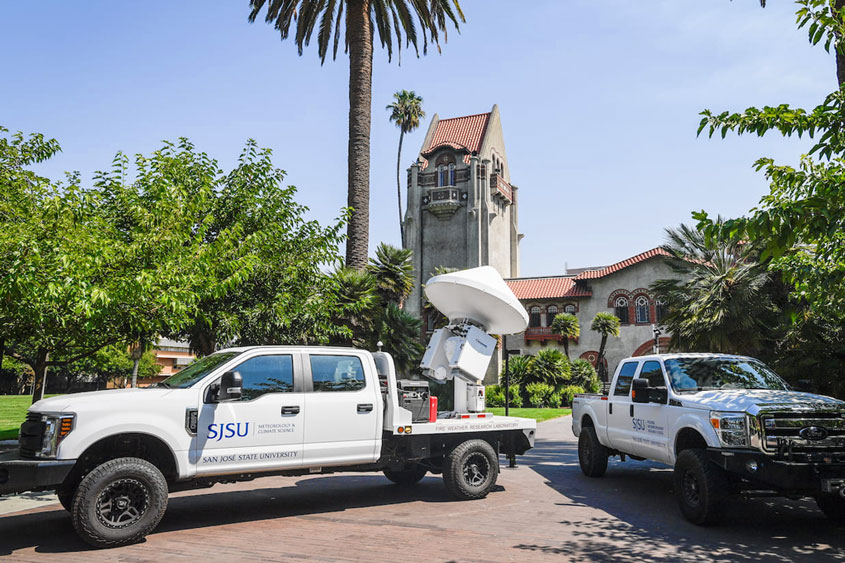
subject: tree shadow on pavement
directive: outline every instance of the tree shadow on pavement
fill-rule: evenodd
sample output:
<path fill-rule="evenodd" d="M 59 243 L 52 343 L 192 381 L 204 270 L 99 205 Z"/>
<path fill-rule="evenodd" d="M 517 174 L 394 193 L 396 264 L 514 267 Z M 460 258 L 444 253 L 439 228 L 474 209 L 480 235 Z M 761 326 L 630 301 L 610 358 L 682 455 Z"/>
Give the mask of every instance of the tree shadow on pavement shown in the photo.
<path fill-rule="evenodd" d="M 447 492 L 440 477 L 429 475 L 414 487 L 403 487 L 392 484 L 382 476 L 374 475 L 349 475 L 284 478 L 284 486 L 269 486 L 272 478 L 255 481 L 256 488 L 220 491 L 220 487 L 173 494 L 169 498 L 167 512 L 152 536 L 158 533 L 296 516 L 321 515 L 322 519 L 343 518 L 339 515 L 345 510 L 414 502 L 457 502 Z M 0 517 L 0 556 L 11 554 L 19 550 L 32 548 L 41 553 L 68 553 L 92 549 L 75 535 L 68 513 L 61 509 L 45 510 Z M 503 488 L 498 486 L 493 493 Z"/>
<path fill-rule="evenodd" d="M 755 561 L 759 560 L 792 561 L 797 559 L 828 560 L 845 560 L 845 527 L 828 521 L 811 500 L 794 501 L 782 498 L 754 499 L 735 498 L 727 501 L 722 522 L 714 526 L 700 527 L 687 522 L 680 513 L 672 489 L 672 469 L 657 463 L 611 460 L 603 478 L 588 478 L 580 471 L 575 438 L 568 432 L 571 441 L 538 440 L 536 448 L 526 453 L 522 462 L 546 479 L 548 485 L 573 501 L 569 506 L 599 509 L 611 516 L 596 516 L 593 511 L 584 511 L 585 517 L 560 521 L 562 529 L 576 530 L 557 545 L 522 544 L 515 547 L 526 551 L 560 555 L 575 559 L 630 561 L 673 561 L 698 560 Z"/>

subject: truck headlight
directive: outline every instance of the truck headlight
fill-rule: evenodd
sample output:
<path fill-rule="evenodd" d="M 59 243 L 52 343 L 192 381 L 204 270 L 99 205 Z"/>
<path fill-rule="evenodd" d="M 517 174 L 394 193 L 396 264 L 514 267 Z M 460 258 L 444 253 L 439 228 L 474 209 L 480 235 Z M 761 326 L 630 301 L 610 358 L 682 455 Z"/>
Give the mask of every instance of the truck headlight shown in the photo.
<path fill-rule="evenodd" d="M 42 436 L 41 449 L 36 455 L 39 457 L 50 458 L 56 456 L 59 443 L 74 429 L 74 415 L 58 414 L 42 414 L 42 420 L 44 427 Z"/>
<path fill-rule="evenodd" d="M 710 421 L 719 439 L 722 446 L 727 448 L 750 447 L 747 416 L 745 413 L 711 411 L 710 416 Z"/>

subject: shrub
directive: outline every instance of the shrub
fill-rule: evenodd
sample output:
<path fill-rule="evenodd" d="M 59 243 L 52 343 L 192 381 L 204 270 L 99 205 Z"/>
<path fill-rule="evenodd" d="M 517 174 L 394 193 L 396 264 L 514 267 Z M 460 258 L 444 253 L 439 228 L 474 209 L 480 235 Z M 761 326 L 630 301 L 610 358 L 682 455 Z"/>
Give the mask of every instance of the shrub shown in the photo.
<path fill-rule="evenodd" d="M 548 406 L 551 408 L 560 408 L 562 403 L 563 398 L 560 392 L 554 392 L 549 396 L 548 401 Z"/>
<path fill-rule="evenodd" d="M 509 359 L 510 381 L 512 387 L 515 384 L 521 384 L 527 382 L 526 377 L 529 371 L 532 358 L 531 356 L 523 355 L 513 356 Z M 504 370 L 500 375 L 499 381 L 502 386 L 504 385 L 505 377 Z"/>
<path fill-rule="evenodd" d="M 598 392 L 601 388 L 601 384 L 596 371 L 590 362 L 584 359 L 577 359 L 571 362 L 572 367 L 571 376 L 571 384 L 579 386 L 592 393 Z"/>
<path fill-rule="evenodd" d="M 503 388 L 498 385 L 490 385 L 486 387 L 486 405 L 492 407 L 503 407 L 505 404 L 505 396 Z"/>
<path fill-rule="evenodd" d="M 536 383 L 530 383 L 524 387 L 528 397 L 529 404 L 534 407 L 539 408 L 546 405 L 550 396 L 554 393 L 554 387 L 546 383 L 534 382 Z"/>
<path fill-rule="evenodd" d="M 583 387 L 575 385 L 567 385 L 561 387 L 558 392 L 561 396 L 563 404 L 569 407 L 572 403 L 573 398 L 575 394 L 585 393 L 585 389 Z"/>
<path fill-rule="evenodd" d="M 571 371 L 570 363 L 564 354 L 555 348 L 548 348 L 540 351 L 537 355 L 533 357 L 528 367 L 527 380 L 524 382 L 537 383 L 545 383 L 553 386 L 568 383 Z"/>
<path fill-rule="evenodd" d="M 509 402 L 511 407 L 518 408 L 523 407 L 523 399 L 521 394 L 519 385 L 510 385 L 509 390 L 510 400 Z"/>

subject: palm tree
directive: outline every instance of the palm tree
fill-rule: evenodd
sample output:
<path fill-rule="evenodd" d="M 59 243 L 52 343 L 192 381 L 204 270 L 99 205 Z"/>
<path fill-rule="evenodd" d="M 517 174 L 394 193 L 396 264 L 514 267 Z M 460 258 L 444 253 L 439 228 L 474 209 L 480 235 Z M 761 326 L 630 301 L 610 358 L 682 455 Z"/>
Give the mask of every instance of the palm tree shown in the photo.
<path fill-rule="evenodd" d="M 425 118 L 425 113 L 422 108 L 423 99 L 412 91 L 402 90 L 393 94 L 395 101 L 385 107 L 391 111 L 390 120 L 400 128 L 400 133 L 397 158 L 397 170 L 396 174 L 397 186 L 397 196 L 399 216 L 400 236 L 404 248 L 404 231 L 402 227 L 403 221 L 401 199 L 401 154 L 404 134 L 409 133 L 419 127 L 421 119 Z"/>
<path fill-rule="evenodd" d="M 377 292 L 383 304 L 394 303 L 401 309 L 404 301 L 413 288 L 414 274 L 411 249 L 400 249 L 382 242 L 377 248 L 375 259 L 370 258 L 370 263 L 367 269 L 375 278 L 377 282 Z"/>
<path fill-rule="evenodd" d="M 430 41 L 440 49 L 440 35 L 446 41 L 448 20 L 458 29 L 458 21 L 465 22 L 458 0 L 277 0 L 250 0 L 249 22 L 253 22 L 267 4 L 266 22 L 274 25 L 284 41 L 292 32 L 300 55 L 309 43 L 316 27 L 318 55 L 323 64 L 329 51 L 336 57 L 342 34 L 345 50 L 349 55 L 350 72 L 349 85 L 348 205 L 352 210 L 347 228 L 346 266 L 360 270 L 366 267 L 368 254 L 370 137 L 373 42 L 376 35 L 388 54 L 388 60 L 392 58 L 394 36 L 397 49 L 401 53 L 403 38 L 406 47 L 412 45 L 418 55 L 418 36 L 422 36 L 424 55 Z M 344 33 L 341 26 L 344 22 L 344 5 L 346 8 Z"/>
<path fill-rule="evenodd" d="M 620 319 L 614 315 L 606 312 L 598 312 L 591 323 L 591 330 L 598 332 L 601 336 L 601 341 L 597 361 L 597 367 L 599 375 L 602 381 L 606 383 L 608 374 L 604 355 L 605 349 L 608 336 L 618 337 L 620 333 Z"/>
<path fill-rule="evenodd" d="M 341 268 L 332 274 L 332 281 L 335 305 L 337 309 L 337 317 L 346 330 L 346 334 L 333 337 L 331 343 L 337 345 L 351 345 L 357 347 L 362 347 L 366 346 L 373 329 L 375 311 L 377 310 L 377 298 L 376 293 L 377 279 L 368 271 L 360 271 L 349 268 Z"/>
<path fill-rule="evenodd" d="M 522 378 L 521 383 L 545 383 L 554 386 L 562 385 L 569 381 L 571 374 L 571 367 L 570 363 L 564 355 L 556 348 L 546 348 L 541 350 L 531 359 L 527 373 Z"/>
<path fill-rule="evenodd" d="M 552 322 L 551 331 L 556 334 L 563 336 L 562 342 L 567 359 L 569 359 L 569 340 L 580 337 L 580 325 L 578 319 L 575 315 L 568 313 L 563 313 L 555 316 Z"/>
<path fill-rule="evenodd" d="M 775 324 L 778 311 L 772 299 L 774 288 L 765 263 L 760 262 L 755 244 L 743 241 L 707 239 L 699 230 L 682 224 L 678 229 L 666 229 L 668 242 L 663 248 L 673 255 L 668 264 L 679 279 L 656 280 L 650 287 L 668 306 L 670 312 L 661 323 L 672 333 L 671 347 L 675 349 L 755 355 L 766 347 L 764 340 Z M 723 223 L 720 217 L 716 223 Z"/>

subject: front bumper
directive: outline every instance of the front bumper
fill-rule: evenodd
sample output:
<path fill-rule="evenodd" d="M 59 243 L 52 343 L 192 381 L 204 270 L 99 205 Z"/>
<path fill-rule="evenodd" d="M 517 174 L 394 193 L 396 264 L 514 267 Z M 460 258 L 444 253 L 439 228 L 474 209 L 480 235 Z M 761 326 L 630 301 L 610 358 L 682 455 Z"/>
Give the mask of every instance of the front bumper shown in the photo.
<path fill-rule="evenodd" d="M 710 460 L 731 474 L 759 489 L 774 490 L 785 493 L 799 493 L 813 495 L 826 491 L 823 486 L 832 481 L 845 479 L 845 463 L 796 463 L 777 460 L 763 453 L 745 450 L 740 450 L 709 448 Z"/>
<path fill-rule="evenodd" d="M 22 459 L 17 450 L 0 454 L 0 495 L 36 490 L 54 489 L 63 483 L 75 464 L 77 460 L 52 460 Z"/>

